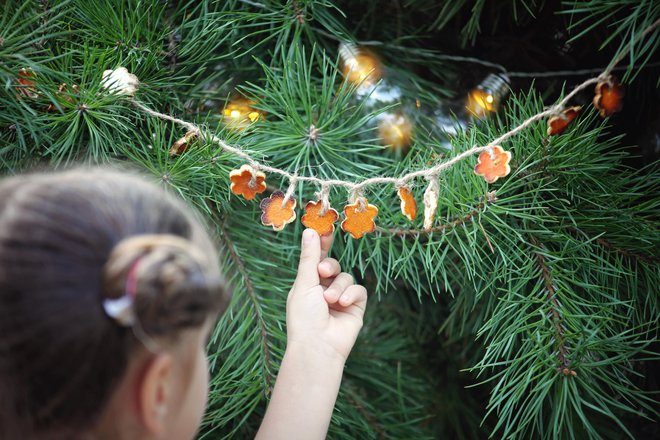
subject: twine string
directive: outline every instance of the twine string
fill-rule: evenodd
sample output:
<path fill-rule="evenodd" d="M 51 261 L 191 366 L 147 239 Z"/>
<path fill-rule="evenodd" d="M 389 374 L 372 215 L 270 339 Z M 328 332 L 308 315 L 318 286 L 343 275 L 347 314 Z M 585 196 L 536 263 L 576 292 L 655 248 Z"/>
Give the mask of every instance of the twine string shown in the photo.
<path fill-rule="evenodd" d="M 660 20 L 657 20 L 643 31 L 638 38 L 634 41 L 612 61 L 608 67 L 597 76 L 587 79 L 581 83 L 556 104 L 528 118 L 512 129 L 483 146 L 475 146 L 447 160 L 429 168 L 420 169 L 397 177 L 378 176 L 354 182 L 337 179 L 323 179 L 312 176 L 297 176 L 281 169 L 267 165 L 256 160 L 250 154 L 238 147 L 230 145 L 215 135 L 190 122 L 153 110 L 133 99 L 133 105 L 145 113 L 157 118 L 175 123 L 193 131 L 203 134 L 204 138 L 218 145 L 221 149 L 234 155 L 246 161 L 256 170 L 282 176 L 287 179 L 316 184 L 322 188 L 343 187 L 350 191 L 350 197 L 364 207 L 364 201 L 360 202 L 361 195 L 368 186 L 387 184 L 392 184 L 397 187 L 404 186 L 413 179 L 422 177 L 427 179 L 436 176 L 469 157 L 484 151 L 490 151 L 494 146 L 499 145 L 524 130 L 537 121 L 562 112 L 569 101 L 584 89 L 599 82 L 608 81 L 611 73 L 615 68 L 627 55 L 638 40 L 643 38 L 660 25 Z"/>
<path fill-rule="evenodd" d="M 290 177 L 289 180 L 289 186 L 286 192 L 282 201 L 281 207 L 284 208 L 293 195 L 297 184 L 297 176 L 293 175 L 295 176 Z"/>
<path fill-rule="evenodd" d="M 350 204 L 357 204 L 356 212 L 364 212 L 366 208 L 367 203 L 363 193 L 362 187 L 356 186 L 350 190 L 348 200 Z"/>
<path fill-rule="evenodd" d="M 321 208 L 319 212 L 319 216 L 323 217 L 327 213 L 330 208 L 329 198 L 330 186 L 326 184 L 322 184 L 320 191 L 316 194 L 321 203 Z"/>
<path fill-rule="evenodd" d="M 251 173 L 251 177 L 248 183 L 248 187 L 254 190 L 255 189 L 257 188 L 257 174 L 256 170 L 253 170 Z"/>
<path fill-rule="evenodd" d="M 367 202 L 365 198 L 362 196 L 361 196 L 357 198 L 356 201 L 358 205 L 356 212 L 363 212 L 365 211 L 367 206 Z"/>
<path fill-rule="evenodd" d="M 491 161 L 495 162 L 496 158 L 495 152 L 493 147 L 492 147 L 487 150 L 487 151 L 490 157 Z"/>

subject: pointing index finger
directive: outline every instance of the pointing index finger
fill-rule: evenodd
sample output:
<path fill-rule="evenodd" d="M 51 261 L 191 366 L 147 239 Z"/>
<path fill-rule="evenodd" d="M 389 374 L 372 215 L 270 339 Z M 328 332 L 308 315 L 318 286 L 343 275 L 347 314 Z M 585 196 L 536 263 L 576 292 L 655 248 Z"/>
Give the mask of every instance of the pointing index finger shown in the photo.
<path fill-rule="evenodd" d="M 303 234 L 298 273 L 294 284 L 299 287 L 304 288 L 309 288 L 318 286 L 320 281 L 318 271 L 318 265 L 321 260 L 320 258 L 321 248 L 320 250 L 319 235 L 312 229 L 304 229 Z"/>

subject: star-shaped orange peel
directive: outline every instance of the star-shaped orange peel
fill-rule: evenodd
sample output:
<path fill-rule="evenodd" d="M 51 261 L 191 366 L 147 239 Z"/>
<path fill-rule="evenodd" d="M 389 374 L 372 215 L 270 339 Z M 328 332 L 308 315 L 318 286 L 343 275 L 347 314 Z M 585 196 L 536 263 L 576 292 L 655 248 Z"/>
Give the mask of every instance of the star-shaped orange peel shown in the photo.
<path fill-rule="evenodd" d="M 492 147 L 491 151 L 485 151 L 480 154 L 478 158 L 478 162 L 474 169 L 475 174 L 483 176 L 487 183 L 493 183 L 501 177 L 507 176 L 510 172 L 510 168 L 509 163 L 512 156 L 510 152 L 503 150 L 501 146 L 497 145 Z"/>
<path fill-rule="evenodd" d="M 614 77 L 607 81 L 602 81 L 597 84 L 595 90 L 595 95 L 593 99 L 593 104 L 599 111 L 600 116 L 604 118 L 622 109 L 624 92 L 623 88 Z"/>
<path fill-rule="evenodd" d="M 315 230 L 320 236 L 329 235 L 333 233 L 335 229 L 334 223 L 338 220 L 339 214 L 335 209 L 329 208 L 322 216 L 321 214 L 323 202 L 319 201 L 310 201 L 304 206 L 305 214 L 302 216 L 301 221 L 304 226 Z"/>
<path fill-rule="evenodd" d="M 257 193 L 263 193 L 266 189 L 265 178 L 265 174 L 261 172 L 257 172 L 248 164 L 242 166 L 237 170 L 232 170 L 229 175 L 231 183 L 230 189 L 232 193 L 243 196 L 247 200 L 253 200 Z"/>
<path fill-rule="evenodd" d="M 199 136 L 199 132 L 192 130 L 186 133 L 183 137 L 174 142 L 169 152 L 170 156 L 177 156 L 182 154 L 186 152 L 194 140 Z M 233 179 L 232 184 L 233 186 Z"/>
<path fill-rule="evenodd" d="M 345 219 L 341 222 L 341 229 L 350 234 L 353 238 L 358 239 L 362 237 L 365 233 L 369 233 L 375 231 L 375 224 L 374 219 L 378 213 L 378 209 L 376 206 L 368 204 L 367 199 L 362 199 L 363 205 L 358 201 L 352 204 L 348 204 L 344 208 Z"/>
<path fill-rule="evenodd" d="M 411 191 L 408 187 L 400 186 L 397 191 L 399 197 L 401 201 L 401 210 L 402 214 L 408 218 L 408 220 L 412 221 L 416 218 L 417 212 L 417 204 L 413 195 Z"/>
<path fill-rule="evenodd" d="M 261 222 L 266 226 L 271 226 L 276 231 L 280 231 L 284 228 L 286 224 L 293 222 L 296 218 L 296 214 L 295 210 L 296 204 L 296 200 L 292 197 L 284 203 L 285 194 L 281 191 L 274 191 L 271 196 L 262 200 L 260 204 L 262 211 Z"/>
<path fill-rule="evenodd" d="M 548 121 L 547 135 L 550 136 L 562 134 L 570 123 L 577 117 L 581 109 L 581 106 L 575 106 L 566 109 L 559 115 L 551 117 Z"/>

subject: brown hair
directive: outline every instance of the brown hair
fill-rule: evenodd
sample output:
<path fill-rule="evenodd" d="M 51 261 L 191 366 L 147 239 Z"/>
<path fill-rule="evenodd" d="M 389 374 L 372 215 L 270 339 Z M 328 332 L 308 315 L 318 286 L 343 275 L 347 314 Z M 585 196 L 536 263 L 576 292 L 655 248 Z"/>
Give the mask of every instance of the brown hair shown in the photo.
<path fill-rule="evenodd" d="M 229 294 L 219 272 L 217 256 L 207 233 L 188 207 L 158 188 L 135 176 L 114 171 L 94 169 L 13 177 L 0 182 L 0 438 L 29 438 L 47 433 L 62 433 L 61 438 L 75 438 L 92 426 L 126 369 L 130 355 L 141 343 L 132 328 L 120 325 L 103 311 L 103 300 L 121 297 L 125 293 L 129 269 L 139 259 L 134 273 L 136 294 L 133 309 L 142 331 L 153 338 L 174 338 L 182 329 L 200 327 L 210 317 L 226 308 Z"/>

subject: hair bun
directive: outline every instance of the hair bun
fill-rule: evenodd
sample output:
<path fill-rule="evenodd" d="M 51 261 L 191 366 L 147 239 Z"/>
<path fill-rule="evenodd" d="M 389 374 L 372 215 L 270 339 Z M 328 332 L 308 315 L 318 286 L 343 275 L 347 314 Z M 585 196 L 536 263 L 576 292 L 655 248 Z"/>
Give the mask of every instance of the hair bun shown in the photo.
<path fill-rule="evenodd" d="M 134 295 L 133 311 L 143 330 L 149 334 L 154 335 L 169 333 L 172 329 L 197 325 L 203 323 L 212 307 L 214 290 L 222 288 L 221 280 L 214 266 L 200 249 L 184 238 L 167 234 L 133 236 L 120 241 L 113 249 L 104 268 L 103 276 L 104 298 L 116 299 L 128 294 Z M 133 293 L 126 290 L 134 289 Z"/>

